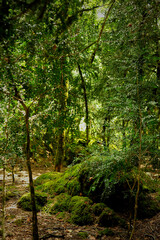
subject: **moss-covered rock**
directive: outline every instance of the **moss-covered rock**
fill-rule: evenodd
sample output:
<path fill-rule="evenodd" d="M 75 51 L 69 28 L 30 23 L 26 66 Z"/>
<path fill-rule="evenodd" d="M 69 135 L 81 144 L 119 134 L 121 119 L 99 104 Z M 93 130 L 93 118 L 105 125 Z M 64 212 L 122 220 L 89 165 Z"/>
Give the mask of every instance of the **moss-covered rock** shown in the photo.
<path fill-rule="evenodd" d="M 41 185 L 47 182 L 51 181 L 55 180 L 54 181 L 59 178 L 61 178 L 59 177 L 63 174 L 62 173 L 56 172 L 47 172 L 49 173 L 45 173 L 36 178 L 35 182 L 34 180 L 34 185 L 36 186 Z"/>
<path fill-rule="evenodd" d="M 71 199 L 71 196 L 66 193 L 61 193 L 61 194 L 55 197 L 54 200 L 53 205 L 51 207 L 49 212 L 52 214 L 57 214 L 55 213 L 61 212 L 68 211 L 69 203 Z"/>
<path fill-rule="evenodd" d="M 93 213 L 97 216 L 99 216 L 107 206 L 105 205 L 107 204 L 101 203 L 97 203 L 93 205 Z"/>
<path fill-rule="evenodd" d="M 160 205 L 158 201 L 154 200 L 149 196 L 147 196 L 142 194 L 139 196 L 138 211 L 137 216 L 139 219 L 150 218 L 157 214 L 159 211 L 160 213 Z"/>
<path fill-rule="evenodd" d="M 31 211 L 32 209 L 31 200 L 30 193 L 27 193 L 23 195 L 19 200 L 17 204 L 18 206 L 19 207 L 27 211 Z M 47 202 L 47 195 L 43 193 L 37 192 L 36 191 L 35 196 L 37 211 L 41 211 L 40 210 Z"/>
<path fill-rule="evenodd" d="M 53 198 L 56 194 L 60 194 L 65 192 L 73 196 L 75 195 L 79 195 L 80 193 L 80 184 L 78 180 L 78 176 L 79 166 L 76 165 L 71 168 L 68 168 L 64 173 L 60 173 L 56 174 L 57 173 L 50 173 L 52 174 L 47 173 L 43 174 L 35 180 L 36 189 L 39 191 L 45 192 L 50 194 Z"/>
<path fill-rule="evenodd" d="M 106 207 L 100 215 L 98 220 L 98 224 L 101 226 L 106 227 L 113 227 L 117 225 L 118 225 L 119 221 L 119 217 L 117 216 L 113 210 L 107 207 L 107 209 Z"/>
<path fill-rule="evenodd" d="M 18 192 L 16 191 L 7 191 L 6 194 L 6 201 L 10 200 L 10 199 L 18 196 Z"/>
<path fill-rule="evenodd" d="M 75 196 L 71 198 L 71 200 L 69 204 L 69 210 L 71 213 L 71 222 L 72 222 L 78 225 L 85 225 L 93 223 L 94 219 L 92 211 L 92 205 L 91 207 L 92 201 L 87 197 L 85 197 Z"/>

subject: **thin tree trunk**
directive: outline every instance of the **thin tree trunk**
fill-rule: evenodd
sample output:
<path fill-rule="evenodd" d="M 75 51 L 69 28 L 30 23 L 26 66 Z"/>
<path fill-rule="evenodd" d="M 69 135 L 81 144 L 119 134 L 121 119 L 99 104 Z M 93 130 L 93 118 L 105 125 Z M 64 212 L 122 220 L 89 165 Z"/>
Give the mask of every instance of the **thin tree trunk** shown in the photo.
<path fill-rule="evenodd" d="M 26 161 L 28 170 L 29 178 L 30 192 L 31 196 L 32 212 L 32 236 L 33 240 L 39 240 L 38 229 L 37 212 L 35 198 L 35 194 L 33 181 L 31 165 L 30 160 L 30 137 L 29 120 L 29 108 L 26 108 L 26 128 L 27 140 L 26 157 Z"/>
<path fill-rule="evenodd" d="M 87 97 L 86 86 L 84 78 L 82 73 L 81 68 L 79 64 L 80 63 L 77 63 L 79 72 L 81 79 L 84 96 L 85 104 L 85 108 L 86 112 L 85 110 L 86 115 L 85 119 L 86 125 L 86 138 L 87 144 L 88 146 L 89 140 L 89 114 L 88 101 Z"/>
<path fill-rule="evenodd" d="M 35 194 L 33 181 L 32 172 L 30 160 L 30 133 L 29 120 L 30 108 L 26 106 L 18 92 L 16 86 L 15 89 L 15 99 L 19 101 L 23 107 L 25 111 L 25 117 L 26 135 L 27 144 L 26 151 L 26 163 L 28 171 L 29 179 L 30 193 L 31 197 L 32 211 L 32 239 L 34 240 L 38 240 L 39 238 L 38 231 L 38 227 L 37 212 L 35 198 Z"/>
<path fill-rule="evenodd" d="M 140 86 L 142 86 L 144 74 L 143 68 L 144 60 L 144 51 L 145 45 L 144 36 L 141 35 L 144 33 L 143 25 L 145 18 L 145 12 L 143 12 L 143 20 L 140 24 L 139 32 L 138 33 L 138 37 L 139 51 L 140 53 L 138 61 L 137 70 L 137 96 L 138 112 L 139 126 L 137 126 L 137 129 L 139 129 L 139 151 L 137 157 L 138 155 L 138 164 L 137 171 L 138 169 L 137 178 L 137 189 L 135 198 L 134 215 L 133 221 L 133 225 L 131 233 L 129 240 L 132 240 L 135 231 L 135 227 L 137 216 L 138 205 L 138 201 L 140 189 L 140 175 L 141 171 L 142 155 L 142 119 L 141 104 L 141 100 L 140 96 L 141 92 Z"/>
<path fill-rule="evenodd" d="M 102 135 L 103 143 L 104 147 L 106 147 L 106 127 L 107 117 L 105 117 L 103 127 Z"/>
<path fill-rule="evenodd" d="M 63 63 L 64 65 L 64 60 L 62 57 L 61 62 L 61 83 L 60 88 L 59 103 L 60 106 L 59 111 L 59 123 L 60 125 L 58 129 L 58 138 L 56 155 L 55 170 L 59 172 L 60 172 L 61 169 L 65 158 L 65 127 L 66 111 L 68 95 L 68 87 L 69 83 L 68 79 L 65 79 L 64 74 Z"/>
<path fill-rule="evenodd" d="M 6 193 L 6 168 L 5 157 L 3 160 L 3 178 L 2 193 L 2 240 L 5 240 L 5 209 Z"/>

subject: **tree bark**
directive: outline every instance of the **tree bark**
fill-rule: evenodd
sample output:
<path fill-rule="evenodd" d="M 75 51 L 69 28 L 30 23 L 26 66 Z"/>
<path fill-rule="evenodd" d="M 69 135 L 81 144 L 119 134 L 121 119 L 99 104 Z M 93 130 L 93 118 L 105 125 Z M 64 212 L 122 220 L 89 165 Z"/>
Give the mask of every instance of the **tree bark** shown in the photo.
<path fill-rule="evenodd" d="M 26 163 L 28 171 L 29 179 L 30 193 L 31 197 L 32 211 L 32 239 L 35 240 L 39 240 L 38 229 L 37 211 L 36 207 L 35 196 L 34 185 L 33 181 L 31 165 L 30 160 L 30 132 L 29 121 L 30 107 L 28 107 L 26 106 L 18 92 L 16 86 L 15 89 L 15 98 L 20 102 L 24 109 L 25 113 L 25 117 L 26 135 L 27 146 L 26 149 Z"/>
<path fill-rule="evenodd" d="M 5 209 L 6 193 L 6 172 L 5 159 L 3 159 L 3 178 L 2 193 L 2 240 L 3 240 L 7 239 L 5 237 Z"/>
<path fill-rule="evenodd" d="M 32 212 L 32 236 L 33 240 L 39 240 L 38 229 L 37 212 L 35 198 L 35 194 L 33 181 L 31 165 L 30 160 L 30 137 L 29 120 L 29 107 L 27 108 L 26 106 L 26 117 L 25 115 L 26 121 L 26 129 L 27 139 L 26 156 L 26 160 L 27 166 L 29 177 L 30 192 L 31 196 Z"/>
<path fill-rule="evenodd" d="M 63 64 L 64 66 L 64 60 L 62 57 L 61 62 L 61 82 L 60 86 L 59 103 L 60 107 L 59 108 L 59 122 L 60 126 L 58 128 L 58 135 L 57 148 L 56 155 L 55 170 L 59 172 L 60 172 L 61 169 L 65 158 L 65 127 L 66 111 L 68 95 L 68 87 L 69 83 L 68 79 L 65 78 L 64 73 Z"/>
<path fill-rule="evenodd" d="M 82 73 L 81 68 L 79 63 L 77 63 L 79 72 L 81 79 L 82 87 L 84 95 L 85 104 L 85 108 L 86 112 L 85 111 L 86 115 L 85 119 L 86 125 L 86 142 L 88 147 L 89 139 L 89 114 L 88 101 L 86 87 L 85 81 Z"/>

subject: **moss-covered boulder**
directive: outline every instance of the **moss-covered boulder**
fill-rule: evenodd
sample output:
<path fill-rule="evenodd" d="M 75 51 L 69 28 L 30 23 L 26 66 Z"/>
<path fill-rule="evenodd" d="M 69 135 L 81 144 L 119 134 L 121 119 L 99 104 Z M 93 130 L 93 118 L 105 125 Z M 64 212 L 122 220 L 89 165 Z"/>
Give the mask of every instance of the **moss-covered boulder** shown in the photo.
<path fill-rule="evenodd" d="M 87 197 L 75 196 L 73 197 L 72 197 L 70 202 L 69 205 L 69 210 L 71 213 L 71 222 L 72 222 L 78 225 L 85 225 L 93 223 L 94 219 L 92 209 L 92 201 Z"/>
<path fill-rule="evenodd" d="M 160 203 L 158 201 L 154 200 L 149 196 L 148 196 L 141 194 L 140 193 L 139 200 L 140 198 L 138 205 L 138 212 L 137 216 L 139 219 L 150 218 L 157 214 L 159 211 L 160 213 Z"/>
<path fill-rule="evenodd" d="M 107 206 L 105 205 L 107 204 L 101 203 L 97 203 L 93 205 L 93 213 L 97 216 L 99 216 Z"/>
<path fill-rule="evenodd" d="M 102 212 L 99 217 L 98 222 L 99 225 L 105 227 L 113 227 L 119 224 L 119 218 L 112 209 L 111 209 L 107 207 L 102 211 Z"/>
<path fill-rule="evenodd" d="M 52 214 L 57 214 L 55 213 L 61 212 L 68 211 L 69 205 L 70 199 L 71 201 L 71 196 L 66 193 L 61 193 L 61 194 L 55 197 L 53 201 L 53 204 L 52 204 L 49 212 Z"/>
<path fill-rule="evenodd" d="M 47 182 L 53 181 L 54 179 L 54 181 L 58 179 L 58 177 L 59 179 L 61 175 L 62 177 L 62 173 L 56 172 L 47 172 L 49 173 L 45 173 L 36 178 L 35 182 L 34 180 L 34 185 L 37 186 L 41 185 Z"/>
<path fill-rule="evenodd" d="M 23 195 L 18 201 L 17 206 L 27 211 L 32 211 L 31 198 L 30 193 L 27 193 Z M 43 193 L 37 192 L 36 191 L 35 196 L 37 211 L 41 211 L 40 210 L 47 202 L 47 195 Z"/>
<path fill-rule="evenodd" d="M 60 173 L 56 174 L 57 173 L 50 173 L 52 174 L 47 173 L 43 174 L 35 180 L 36 190 L 48 193 L 53 197 L 57 194 L 65 193 L 65 192 L 73 196 L 75 195 L 79 195 L 80 193 L 80 184 L 78 180 L 79 165 L 76 165 L 72 167 L 67 169 L 64 173 Z"/>

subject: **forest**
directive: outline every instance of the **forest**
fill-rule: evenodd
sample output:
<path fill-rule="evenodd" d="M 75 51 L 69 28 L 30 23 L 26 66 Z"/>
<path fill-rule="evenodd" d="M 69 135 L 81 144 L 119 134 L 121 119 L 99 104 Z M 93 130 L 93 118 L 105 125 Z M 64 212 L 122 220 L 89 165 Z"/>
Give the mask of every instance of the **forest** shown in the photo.
<path fill-rule="evenodd" d="M 0 0 L 0 184 L 0 240 L 25 240 L 55 239 L 78 240 L 82 239 L 99 240 L 156 240 L 160 239 L 160 16 L 160 0 L 24 0 Z"/>

